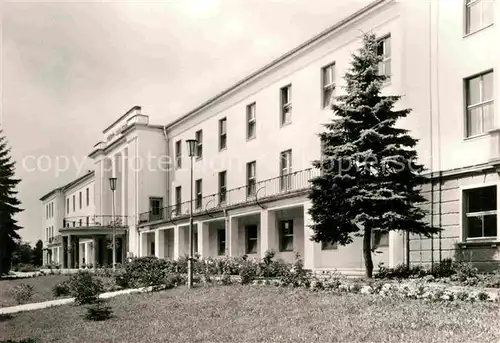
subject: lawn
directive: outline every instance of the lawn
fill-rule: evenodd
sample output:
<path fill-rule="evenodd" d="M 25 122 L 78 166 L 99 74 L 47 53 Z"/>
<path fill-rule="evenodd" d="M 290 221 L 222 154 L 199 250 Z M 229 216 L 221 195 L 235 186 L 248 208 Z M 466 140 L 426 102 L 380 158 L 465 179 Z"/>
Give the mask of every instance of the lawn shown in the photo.
<path fill-rule="evenodd" d="M 156 293 L 115 297 L 109 301 L 115 312 L 115 317 L 105 322 L 89 322 L 82 319 L 84 308 L 69 305 L 16 314 L 0 320 L 0 340 L 34 338 L 42 342 L 277 342 L 362 342 L 463 342 L 468 341 L 497 342 L 500 338 L 499 326 L 500 320 L 499 304 L 490 303 L 466 303 L 462 302 L 434 303 L 417 300 L 392 299 L 358 294 L 336 295 L 310 292 L 306 290 L 256 286 L 220 286 L 200 288 L 189 291 L 184 287 Z"/>
<path fill-rule="evenodd" d="M 5 307 L 18 305 L 12 292 L 16 286 L 23 283 L 33 286 L 33 291 L 34 293 L 29 303 L 33 303 L 63 298 L 65 297 L 54 298 L 52 290 L 55 285 L 69 279 L 71 275 L 64 275 L 58 274 L 56 275 L 52 275 L 38 276 L 29 278 L 9 279 L 0 279 L 0 308 Z M 113 279 L 104 277 L 99 277 L 103 282 L 106 290 L 111 290 L 117 287 L 116 286 Z"/>

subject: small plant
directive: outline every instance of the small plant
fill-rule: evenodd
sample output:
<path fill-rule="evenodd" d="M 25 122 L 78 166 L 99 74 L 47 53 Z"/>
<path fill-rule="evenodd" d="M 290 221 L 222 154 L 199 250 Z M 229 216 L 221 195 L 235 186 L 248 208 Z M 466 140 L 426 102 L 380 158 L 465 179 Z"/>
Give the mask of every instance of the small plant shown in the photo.
<path fill-rule="evenodd" d="M 101 300 L 87 307 L 87 312 L 85 315 L 85 319 L 88 320 L 97 321 L 101 321 L 106 320 L 112 317 L 113 312 L 111 306 L 107 305 L 104 305 L 104 301 Z"/>
<path fill-rule="evenodd" d="M 221 281 L 222 285 L 231 285 L 232 283 L 231 277 L 229 273 L 225 272 L 224 272 L 222 276 Z"/>
<path fill-rule="evenodd" d="M 456 298 L 461 301 L 464 301 L 468 300 L 469 296 L 467 292 L 463 291 L 460 291 L 456 293 Z"/>
<path fill-rule="evenodd" d="M 86 271 L 79 271 L 78 273 L 71 276 L 69 281 L 71 293 L 72 296 L 75 297 L 75 302 L 80 305 L 87 304 L 92 304 L 97 302 L 99 298 L 99 294 L 104 290 L 103 284 L 101 280 L 95 278 L 90 272 Z"/>
<path fill-rule="evenodd" d="M 34 293 L 33 286 L 27 284 L 21 283 L 13 289 L 14 296 L 18 304 L 24 304 L 28 302 L 29 302 Z"/>
<path fill-rule="evenodd" d="M 52 290 L 54 297 L 66 296 L 70 294 L 71 292 L 70 287 L 69 280 L 66 280 L 62 282 L 55 285 Z"/>
<path fill-rule="evenodd" d="M 489 300 L 489 295 L 487 293 L 483 292 L 479 292 L 477 295 L 478 300 L 483 301 Z"/>
<path fill-rule="evenodd" d="M 241 283 L 242 285 L 249 284 L 256 278 L 257 274 L 257 264 L 252 261 L 248 260 L 245 260 L 241 265 L 239 274 L 241 279 Z"/>

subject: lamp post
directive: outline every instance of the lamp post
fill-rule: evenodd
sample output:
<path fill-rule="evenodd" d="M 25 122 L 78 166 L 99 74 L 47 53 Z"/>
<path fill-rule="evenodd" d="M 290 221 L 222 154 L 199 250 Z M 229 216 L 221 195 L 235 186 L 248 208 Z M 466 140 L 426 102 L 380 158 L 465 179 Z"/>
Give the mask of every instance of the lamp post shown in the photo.
<path fill-rule="evenodd" d="M 115 194 L 117 179 L 116 177 L 111 177 L 109 178 L 111 193 L 112 191 L 112 227 L 113 231 L 112 236 L 112 255 L 113 253 L 112 259 L 113 267 L 112 265 L 113 271 L 116 271 L 116 236 L 115 205 Z"/>
<path fill-rule="evenodd" d="M 193 239 L 194 235 L 193 228 L 193 158 L 196 154 L 197 146 L 197 140 L 191 139 L 187 139 L 186 142 L 188 146 L 188 154 L 190 158 L 190 213 L 189 236 L 189 248 L 188 271 L 188 288 L 193 288 L 193 266 L 194 244 Z"/>

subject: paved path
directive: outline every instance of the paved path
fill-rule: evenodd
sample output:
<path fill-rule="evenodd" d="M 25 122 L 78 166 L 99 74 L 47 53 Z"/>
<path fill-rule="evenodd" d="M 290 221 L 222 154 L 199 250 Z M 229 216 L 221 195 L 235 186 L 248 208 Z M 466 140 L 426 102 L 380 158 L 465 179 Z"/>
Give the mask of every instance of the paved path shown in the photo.
<path fill-rule="evenodd" d="M 47 308 L 50 307 L 63 305 L 73 303 L 75 298 L 63 298 L 65 299 L 60 299 L 42 302 L 25 304 L 9 307 L 0 308 L 0 315 L 17 313 L 18 312 L 28 311 Z M 148 292 L 152 288 L 148 287 L 146 288 L 132 289 L 128 289 L 111 292 L 104 293 L 100 295 L 101 299 L 111 298 L 120 295 L 124 295 L 134 293 Z"/>

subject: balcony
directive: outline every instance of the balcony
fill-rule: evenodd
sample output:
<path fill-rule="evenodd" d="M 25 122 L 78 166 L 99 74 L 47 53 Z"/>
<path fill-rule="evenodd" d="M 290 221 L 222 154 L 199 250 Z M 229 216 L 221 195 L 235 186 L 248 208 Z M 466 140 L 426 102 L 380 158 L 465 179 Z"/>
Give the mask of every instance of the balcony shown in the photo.
<path fill-rule="evenodd" d="M 90 216 L 85 216 L 67 217 L 63 219 L 63 228 L 80 228 L 93 227 L 91 228 L 100 227 L 113 227 L 113 223 L 118 227 L 122 227 L 122 228 L 127 226 L 127 216 L 115 216 L 115 221 L 113 221 L 113 216 L 109 215 L 96 216 L 95 214 Z"/>
<path fill-rule="evenodd" d="M 237 207 L 245 205 L 255 204 L 278 199 L 308 191 L 310 187 L 309 180 L 320 175 L 320 170 L 315 168 L 311 168 L 303 170 L 232 189 L 200 198 L 193 198 L 193 216 L 199 216 Z M 152 222 L 168 220 L 176 220 L 189 217 L 190 213 L 190 201 L 186 201 L 181 203 L 139 214 L 139 226 Z"/>

